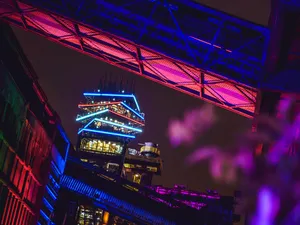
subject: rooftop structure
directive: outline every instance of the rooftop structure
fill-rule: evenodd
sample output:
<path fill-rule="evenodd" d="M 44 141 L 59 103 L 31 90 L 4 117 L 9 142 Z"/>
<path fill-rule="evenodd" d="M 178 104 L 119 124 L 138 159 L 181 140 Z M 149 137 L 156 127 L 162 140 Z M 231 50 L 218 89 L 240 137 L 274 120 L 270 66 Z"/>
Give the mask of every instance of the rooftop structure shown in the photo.
<path fill-rule="evenodd" d="M 83 161 L 88 161 L 109 171 L 121 174 L 124 160 L 128 143 L 133 139 L 135 139 L 137 135 L 141 133 L 145 124 L 144 114 L 140 112 L 140 107 L 134 94 L 121 92 L 121 93 L 102 92 L 100 89 L 96 92 L 87 92 L 83 94 L 86 100 L 84 103 L 78 105 L 80 112 L 76 119 L 77 122 L 81 124 L 81 126 L 78 132 L 78 140 L 77 149 Z"/>
<path fill-rule="evenodd" d="M 161 175 L 163 167 L 163 163 L 160 157 L 160 151 L 157 144 L 153 144 L 152 142 L 147 142 L 144 144 L 140 144 L 142 146 L 139 151 L 135 149 L 129 148 L 127 150 L 123 167 L 123 177 L 129 180 L 142 185 L 147 186 L 152 184 L 152 179 L 153 175 Z"/>

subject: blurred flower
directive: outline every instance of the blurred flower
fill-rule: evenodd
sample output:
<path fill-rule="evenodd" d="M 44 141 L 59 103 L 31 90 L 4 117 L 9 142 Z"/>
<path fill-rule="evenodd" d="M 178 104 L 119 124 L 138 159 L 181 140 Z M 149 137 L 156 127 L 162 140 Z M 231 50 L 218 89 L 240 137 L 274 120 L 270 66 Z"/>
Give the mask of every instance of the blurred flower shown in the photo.
<path fill-rule="evenodd" d="M 295 97 L 290 97 L 281 100 L 278 105 L 277 110 L 278 114 L 274 116 L 264 115 L 260 115 L 254 119 L 256 126 L 255 132 L 251 131 L 247 132 L 234 147 L 236 151 L 226 151 L 216 147 L 207 147 L 201 148 L 195 151 L 187 157 L 187 163 L 191 165 L 203 160 L 208 160 L 210 172 L 213 178 L 220 182 L 229 183 L 236 183 L 238 170 L 242 172 L 241 183 L 242 191 L 244 194 L 245 210 L 252 214 L 251 221 L 252 225 L 293 225 L 300 224 L 300 157 L 299 149 L 300 143 L 300 114 L 296 115 L 292 111 L 295 107 Z M 169 133 L 172 144 L 176 145 L 183 144 L 187 144 L 195 140 L 195 138 L 212 126 L 216 119 L 212 106 L 206 106 L 201 109 L 186 113 L 183 121 L 176 120 L 170 123 Z M 254 152 L 258 145 L 266 147 L 261 155 L 254 156 Z"/>
<path fill-rule="evenodd" d="M 277 215 L 280 208 L 280 198 L 272 192 L 270 188 L 265 187 L 261 187 L 258 193 L 257 200 L 257 210 L 255 215 L 252 220 L 252 225 L 273 225 L 275 220 L 276 215 Z"/>
<path fill-rule="evenodd" d="M 292 210 L 286 218 L 283 223 L 283 225 L 299 225 L 300 223 L 300 203 L 298 203 Z"/>
<path fill-rule="evenodd" d="M 192 141 L 193 137 L 193 136 L 188 128 L 181 122 L 177 120 L 174 120 L 173 122 L 172 120 L 169 126 L 169 135 L 171 144 L 175 147 L 176 147 L 183 143 L 188 143 Z"/>
<path fill-rule="evenodd" d="M 191 165 L 196 163 L 202 160 L 209 160 L 210 166 L 210 171 L 214 179 L 220 182 L 231 183 L 236 182 L 237 177 L 237 173 L 239 169 L 243 170 L 245 172 L 250 172 L 253 167 L 253 157 L 251 152 L 244 149 L 239 152 L 238 154 L 234 155 L 226 153 L 217 147 L 206 148 L 200 149 L 192 153 L 187 159 L 187 163 Z"/>
<path fill-rule="evenodd" d="M 202 108 L 195 110 L 186 113 L 183 121 L 177 120 L 172 120 L 169 125 L 168 133 L 169 135 L 171 144 L 176 147 L 182 144 L 188 144 L 192 142 L 196 137 L 198 135 L 202 133 L 211 127 L 215 122 L 216 118 L 213 106 L 206 104 Z"/>
<path fill-rule="evenodd" d="M 300 115 L 298 115 L 295 119 L 294 123 L 290 125 L 287 125 L 285 129 L 282 132 L 282 134 L 280 138 L 275 143 L 273 147 L 268 155 L 268 159 L 270 163 L 274 164 L 278 163 L 280 159 L 284 154 L 288 153 L 290 147 L 292 146 L 293 142 L 297 141 L 298 136 L 298 132 L 300 128 Z"/>

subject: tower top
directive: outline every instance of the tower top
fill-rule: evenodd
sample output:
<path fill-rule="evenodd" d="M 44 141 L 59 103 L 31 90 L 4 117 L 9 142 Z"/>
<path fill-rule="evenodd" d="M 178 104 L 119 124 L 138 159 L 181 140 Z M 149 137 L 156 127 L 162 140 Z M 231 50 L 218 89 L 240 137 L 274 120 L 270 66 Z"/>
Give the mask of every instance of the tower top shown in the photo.
<path fill-rule="evenodd" d="M 133 79 L 124 79 L 124 77 L 122 76 L 113 76 L 109 74 L 104 75 L 106 76 L 101 77 L 99 83 L 97 91 L 104 93 L 127 93 L 134 94 L 135 92 L 135 80 Z"/>

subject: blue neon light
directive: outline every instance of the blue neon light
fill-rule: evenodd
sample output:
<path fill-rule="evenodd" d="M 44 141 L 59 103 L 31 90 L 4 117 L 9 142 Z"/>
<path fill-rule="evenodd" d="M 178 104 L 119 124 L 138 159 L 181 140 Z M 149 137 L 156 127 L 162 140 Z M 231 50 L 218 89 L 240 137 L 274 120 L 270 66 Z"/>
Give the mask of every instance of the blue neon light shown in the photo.
<path fill-rule="evenodd" d="M 42 211 L 44 210 L 40 210 L 40 214 L 48 221 L 51 219 Z"/>
<path fill-rule="evenodd" d="M 125 128 L 131 130 L 139 132 L 142 132 L 142 130 L 137 128 L 132 127 L 125 125 L 120 124 L 113 122 L 100 119 L 95 118 L 97 119 L 94 120 L 109 124 L 116 126 Z"/>
<path fill-rule="evenodd" d="M 78 134 L 82 132 L 83 131 L 98 133 L 103 134 L 118 136 L 130 138 L 135 138 L 135 136 L 131 135 L 122 134 L 120 133 L 108 132 L 99 130 L 89 129 L 83 128 L 85 129 L 80 130 L 78 133 Z"/>
<path fill-rule="evenodd" d="M 46 187 L 47 191 L 52 197 L 55 201 L 57 198 L 57 197 L 54 193 L 48 186 L 48 184 Z"/>
<path fill-rule="evenodd" d="M 131 111 L 136 115 L 142 119 L 144 120 L 144 117 L 138 113 L 126 104 L 127 103 L 121 102 L 121 104 Z"/>
<path fill-rule="evenodd" d="M 64 161 L 66 161 L 66 159 L 67 159 L 71 143 L 70 142 L 70 141 L 67 136 L 65 131 L 64 130 L 62 126 L 58 125 L 58 127 L 57 127 L 60 133 L 64 139 L 66 141 L 67 145 L 65 153 Z M 61 165 L 60 165 L 59 165 L 63 172 L 65 165 L 62 165 L 64 163 L 62 162 L 61 161 Z"/>
<path fill-rule="evenodd" d="M 100 93 L 85 93 L 82 95 L 87 96 L 100 96 L 115 97 L 122 97 L 133 98 L 135 103 L 138 110 L 139 112 L 140 110 L 140 108 L 136 98 L 133 94 L 116 94 Z"/>
<path fill-rule="evenodd" d="M 62 173 L 59 169 L 57 165 L 52 161 L 51 160 L 51 164 L 52 168 L 51 166 L 52 172 L 57 173 L 55 174 L 59 176 L 62 175 Z M 48 175 L 51 176 L 51 175 L 52 174 Z"/>
<path fill-rule="evenodd" d="M 140 109 L 136 98 L 133 94 L 132 96 L 133 98 L 137 107 L 138 111 L 140 111 Z"/>
<path fill-rule="evenodd" d="M 100 111 L 90 114 L 88 114 L 88 115 L 77 118 L 76 121 L 78 121 L 92 117 L 97 115 L 110 111 L 107 109 Z"/>
<path fill-rule="evenodd" d="M 120 124 L 113 122 L 109 121 L 96 118 L 95 118 L 92 120 L 81 129 L 79 130 L 78 134 L 79 134 L 91 124 L 92 122 L 97 121 L 104 123 L 110 124 L 116 126 L 125 128 L 131 130 L 139 132 L 142 132 L 142 129 L 140 129 L 132 127 L 125 125 Z"/>
<path fill-rule="evenodd" d="M 82 95 L 87 96 L 101 96 L 116 97 L 133 97 L 133 95 L 131 94 L 116 94 L 100 93 L 85 93 Z"/>
<path fill-rule="evenodd" d="M 83 127 L 83 129 L 87 128 L 91 123 L 95 121 L 95 118 L 93 119 Z M 80 133 L 80 132 L 79 131 L 79 133 Z"/>
<path fill-rule="evenodd" d="M 49 210 L 49 211 L 53 212 L 54 208 L 53 207 L 48 201 L 46 198 L 43 198 L 43 201 L 45 205 Z"/>
<path fill-rule="evenodd" d="M 95 118 L 88 123 L 81 129 L 78 131 L 78 134 L 80 134 L 83 130 L 84 129 L 88 127 L 91 123 L 95 121 Z"/>
<path fill-rule="evenodd" d="M 66 134 L 62 127 L 59 125 L 57 126 L 59 127 L 57 127 L 63 137 L 66 142 L 69 142 L 69 139 L 68 139 Z"/>

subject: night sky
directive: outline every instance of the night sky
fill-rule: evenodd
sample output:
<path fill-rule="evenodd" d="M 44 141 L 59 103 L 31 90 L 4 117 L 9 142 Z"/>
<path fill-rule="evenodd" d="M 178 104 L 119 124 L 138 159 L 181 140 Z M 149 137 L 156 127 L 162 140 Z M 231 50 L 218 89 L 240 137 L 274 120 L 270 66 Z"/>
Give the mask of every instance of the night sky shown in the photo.
<path fill-rule="evenodd" d="M 78 126 L 75 122 L 75 118 L 78 111 L 76 106 L 82 98 L 82 91 L 89 89 L 95 89 L 101 77 L 108 73 L 130 79 L 134 78 L 136 83 L 136 94 L 142 110 L 146 115 L 146 126 L 142 135 L 138 137 L 137 142 L 151 141 L 159 144 L 161 151 L 161 155 L 164 160 L 164 168 L 163 175 L 154 179 L 154 184 L 161 184 L 165 186 L 172 186 L 175 184 L 186 184 L 188 188 L 196 190 L 215 189 L 223 194 L 232 194 L 234 187 L 225 187 L 214 183 L 209 175 L 207 164 L 203 163 L 192 167 L 188 167 L 183 163 L 183 159 L 197 146 L 183 147 L 174 150 L 170 145 L 166 134 L 169 120 L 172 118 L 181 117 L 186 110 L 201 106 L 205 103 L 198 99 L 188 96 L 155 83 L 146 79 L 122 70 L 49 41 L 39 36 L 14 28 L 25 52 L 39 77 L 39 81 L 49 99 L 50 103 L 59 114 L 62 120 L 63 125 L 74 145 L 76 142 L 76 135 Z M 242 117 L 225 110 L 218 108 L 216 109 L 219 120 L 217 124 L 206 134 L 199 141 L 200 145 L 213 144 L 224 147 L 228 147 L 232 145 L 241 132 L 251 126 L 251 121 Z M 210 6 L 261 24 L 266 24 L 268 19 L 269 11 L 269 0 L 198 0 L 201 2 Z"/>

